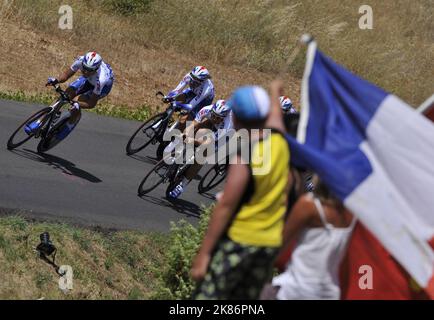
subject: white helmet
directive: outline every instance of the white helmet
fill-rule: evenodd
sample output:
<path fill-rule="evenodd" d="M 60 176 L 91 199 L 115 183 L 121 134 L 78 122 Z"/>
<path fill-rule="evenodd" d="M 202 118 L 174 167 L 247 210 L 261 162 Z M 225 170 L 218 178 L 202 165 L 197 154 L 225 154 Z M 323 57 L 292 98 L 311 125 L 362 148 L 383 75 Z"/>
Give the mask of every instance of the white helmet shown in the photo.
<path fill-rule="evenodd" d="M 218 116 L 223 118 L 227 116 L 231 110 L 229 106 L 226 104 L 225 100 L 218 100 L 213 106 L 211 110 L 212 112 Z"/>
<path fill-rule="evenodd" d="M 280 101 L 281 107 L 283 111 L 292 113 L 296 113 L 296 111 L 294 107 L 293 106 L 292 102 L 289 97 L 285 96 L 281 96 L 279 99 Z"/>
<path fill-rule="evenodd" d="M 193 68 L 193 69 L 190 73 L 190 75 L 195 81 L 202 82 L 210 78 L 210 76 L 209 72 L 205 67 L 201 66 L 197 66 Z"/>
<path fill-rule="evenodd" d="M 96 71 L 100 66 L 102 62 L 102 58 L 101 57 L 98 53 L 94 52 L 88 52 L 84 57 L 82 62 L 83 68 L 84 69 L 87 71 Z"/>

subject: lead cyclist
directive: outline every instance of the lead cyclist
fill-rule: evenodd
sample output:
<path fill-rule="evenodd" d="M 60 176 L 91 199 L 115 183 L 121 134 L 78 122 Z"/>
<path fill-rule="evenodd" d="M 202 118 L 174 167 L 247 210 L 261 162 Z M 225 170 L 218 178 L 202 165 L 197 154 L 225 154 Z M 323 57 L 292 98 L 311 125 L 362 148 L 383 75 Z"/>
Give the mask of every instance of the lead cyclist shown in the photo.
<path fill-rule="evenodd" d="M 185 130 L 185 134 L 186 136 L 185 143 L 194 143 L 196 147 L 200 145 L 206 146 L 206 144 L 215 143 L 217 149 L 217 146 L 221 147 L 222 145 L 218 144 L 218 141 L 226 141 L 225 137 L 233 127 L 232 114 L 230 108 L 226 104 L 225 100 L 218 100 L 215 104 L 204 107 L 198 112 L 193 122 Z M 182 181 L 169 192 L 169 196 L 172 200 L 178 198 L 183 192 L 189 183 L 201 169 L 202 165 L 195 162 L 186 172 Z M 213 139 L 203 139 L 206 131 L 201 131 L 201 129 L 209 129 L 213 131 L 214 135 Z M 170 149 L 170 144 L 167 149 Z M 194 136 L 196 138 L 190 138 Z"/>
<path fill-rule="evenodd" d="M 95 107 L 99 100 L 107 96 L 111 91 L 114 80 L 114 75 L 110 65 L 104 61 L 98 53 L 93 51 L 78 57 L 71 66 L 56 78 L 50 76 L 47 81 L 46 86 L 65 82 L 73 76 L 76 72 L 81 71 L 81 76 L 76 80 L 71 83 L 65 91 L 74 103 L 70 110 L 71 116 L 61 131 L 57 133 L 57 139 L 63 139 L 72 131 L 80 116 L 81 112 L 80 108 L 90 109 Z M 26 126 L 25 131 L 30 134 L 38 129 L 39 122 L 35 121 Z"/>

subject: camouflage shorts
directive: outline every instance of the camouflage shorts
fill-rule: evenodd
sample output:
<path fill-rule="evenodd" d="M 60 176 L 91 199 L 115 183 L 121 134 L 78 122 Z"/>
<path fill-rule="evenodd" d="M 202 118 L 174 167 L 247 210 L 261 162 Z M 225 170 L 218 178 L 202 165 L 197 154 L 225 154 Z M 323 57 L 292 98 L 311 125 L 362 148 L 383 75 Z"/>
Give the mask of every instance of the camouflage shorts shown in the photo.
<path fill-rule="evenodd" d="M 264 284 L 271 279 L 274 261 L 279 249 L 270 247 L 260 247 L 244 245 L 234 242 L 229 239 L 225 239 L 220 241 L 217 248 L 212 257 L 208 271 L 203 281 L 199 283 L 193 296 L 196 299 L 210 299 L 224 300 L 235 299 L 239 300 L 254 299 L 258 299 Z"/>

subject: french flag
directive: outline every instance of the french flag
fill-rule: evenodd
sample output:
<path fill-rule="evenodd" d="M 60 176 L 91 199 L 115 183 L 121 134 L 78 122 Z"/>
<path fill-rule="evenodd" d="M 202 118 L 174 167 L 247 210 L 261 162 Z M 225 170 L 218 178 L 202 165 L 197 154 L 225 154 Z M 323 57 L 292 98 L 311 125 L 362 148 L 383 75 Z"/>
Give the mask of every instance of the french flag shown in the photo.
<path fill-rule="evenodd" d="M 434 122 L 434 95 L 433 95 L 425 101 L 421 106 L 419 106 L 417 110 L 421 113 L 423 114 L 432 121 Z"/>
<path fill-rule="evenodd" d="M 434 156 L 434 124 L 397 97 L 356 76 L 319 51 L 315 40 L 308 43 L 307 60 L 302 85 L 300 121 L 296 140 L 288 137 L 294 163 L 314 170 L 331 190 L 358 219 L 359 223 L 355 230 L 347 252 L 355 258 L 350 262 L 346 257 L 346 269 L 360 265 L 367 265 L 373 268 L 373 292 L 360 287 L 357 280 L 360 276 L 355 269 L 347 279 L 346 288 L 342 293 L 343 298 L 389 298 L 383 295 L 389 290 L 402 290 L 406 286 L 421 291 L 429 297 L 434 299 L 434 251 L 431 245 L 434 238 L 434 167 L 432 163 Z M 411 298 L 404 292 L 400 292 L 399 298 Z M 398 277 L 402 286 L 398 287 L 393 283 Z M 347 290 L 350 285 L 358 289 Z"/>

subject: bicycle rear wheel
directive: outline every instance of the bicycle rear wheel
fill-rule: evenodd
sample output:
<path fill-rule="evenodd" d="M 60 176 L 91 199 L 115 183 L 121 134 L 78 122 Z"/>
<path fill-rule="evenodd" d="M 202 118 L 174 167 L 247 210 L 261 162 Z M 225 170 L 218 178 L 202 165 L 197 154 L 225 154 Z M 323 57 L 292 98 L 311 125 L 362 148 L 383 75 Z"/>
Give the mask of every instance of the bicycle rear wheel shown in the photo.
<path fill-rule="evenodd" d="M 207 192 L 214 188 L 219 184 L 226 178 L 227 170 L 227 164 L 216 164 L 207 171 L 200 181 L 198 187 L 198 192 L 202 194 Z"/>
<path fill-rule="evenodd" d="M 165 130 L 167 125 L 167 121 L 165 121 L 166 113 L 160 113 L 151 118 L 142 124 L 133 134 L 129 140 L 126 147 L 126 154 L 131 155 L 136 153 L 142 150 L 152 142 L 156 140 L 159 136 Z"/>
<path fill-rule="evenodd" d="M 27 124 L 37 120 L 38 119 L 47 115 L 52 109 L 49 107 L 47 107 L 42 109 L 35 113 L 22 123 L 10 137 L 7 143 L 7 150 L 11 150 L 23 144 L 35 135 L 33 133 L 29 135 L 28 134 L 24 132 L 24 126 Z M 45 118 L 42 123 L 41 127 L 45 124 L 46 120 Z"/>

